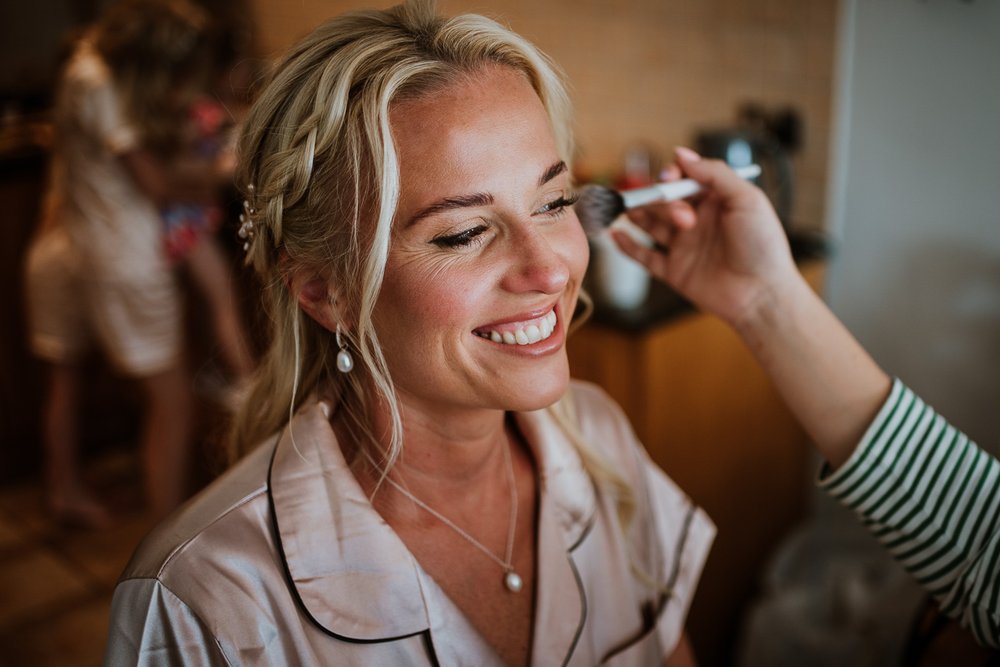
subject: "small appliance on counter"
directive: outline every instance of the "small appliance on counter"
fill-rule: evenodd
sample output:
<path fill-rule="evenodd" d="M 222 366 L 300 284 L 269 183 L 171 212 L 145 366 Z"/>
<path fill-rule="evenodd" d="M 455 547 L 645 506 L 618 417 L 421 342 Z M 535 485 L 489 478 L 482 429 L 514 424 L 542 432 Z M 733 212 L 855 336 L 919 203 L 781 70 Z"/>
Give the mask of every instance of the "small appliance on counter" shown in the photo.
<path fill-rule="evenodd" d="M 696 150 L 704 156 L 722 159 L 734 168 L 743 167 L 755 163 L 761 165 L 762 173 L 755 181 L 768 196 L 787 232 L 790 228 L 794 190 L 794 182 L 791 155 L 801 146 L 802 124 L 800 115 L 790 108 L 769 113 L 756 104 L 745 104 L 738 111 L 736 124 L 732 127 L 698 131 L 694 144 Z"/>

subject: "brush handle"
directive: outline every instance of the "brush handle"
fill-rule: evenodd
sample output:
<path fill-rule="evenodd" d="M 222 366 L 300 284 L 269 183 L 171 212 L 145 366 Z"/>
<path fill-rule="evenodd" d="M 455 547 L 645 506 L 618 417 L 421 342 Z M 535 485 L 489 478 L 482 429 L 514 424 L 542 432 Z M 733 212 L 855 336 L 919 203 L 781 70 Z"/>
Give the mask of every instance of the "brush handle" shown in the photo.
<path fill-rule="evenodd" d="M 661 201 L 673 201 L 689 197 L 701 191 L 702 187 L 698 182 L 691 179 L 684 179 L 676 181 L 668 182 L 621 192 L 625 207 L 629 209 Z M 755 163 L 747 166 L 734 169 L 735 173 L 742 178 L 748 180 L 758 177 L 761 173 L 761 167 Z"/>

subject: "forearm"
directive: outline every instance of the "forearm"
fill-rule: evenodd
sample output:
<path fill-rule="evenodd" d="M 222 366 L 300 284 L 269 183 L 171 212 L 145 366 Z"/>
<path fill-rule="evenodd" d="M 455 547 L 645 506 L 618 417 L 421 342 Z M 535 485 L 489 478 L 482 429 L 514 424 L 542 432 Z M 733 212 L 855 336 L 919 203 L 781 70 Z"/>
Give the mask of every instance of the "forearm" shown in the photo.
<path fill-rule="evenodd" d="M 175 200 L 209 202 L 214 201 L 227 183 L 231 183 L 234 166 L 225 155 L 211 158 L 192 158 L 175 160 L 170 166 L 169 173 L 172 194 Z"/>
<path fill-rule="evenodd" d="M 223 177 L 215 170 L 213 162 L 204 160 L 196 162 L 178 163 L 168 166 L 148 151 L 137 149 L 124 154 L 121 158 L 127 170 L 141 192 L 155 204 L 161 207 L 172 201 L 199 202 L 211 202 L 217 194 Z"/>
<path fill-rule="evenodd" d="M 944 612 L 960 620 L 985 645 L 1000 649 L 1000 599 L 996 593 L 1000 577 L 1000 461 L 984 452 L 898 381 L 854 454 L 837 472 L 823 477 L 819 483 L 834 497 L 856 512 L 873 534 L 939 602 Z"/>
<path fill-rule="evenodd" d="M 135 149 L 121 155 L 120 160 L 131 177 L 139 191 L 157 206 L 161 206 L 167 202 L 170 194 L 170 186 L 167 174 L 161 163 L 150 152 L 143 149 Z"/>
<path fill-rule="evenodd" d="M 735 327 L 820 452 L 835 469 L 846 461 L 888 395 L 891 385 L 890 379 L 802 278 L 797 278 L 764 292 L 742 321 L 735 323 Z"/>

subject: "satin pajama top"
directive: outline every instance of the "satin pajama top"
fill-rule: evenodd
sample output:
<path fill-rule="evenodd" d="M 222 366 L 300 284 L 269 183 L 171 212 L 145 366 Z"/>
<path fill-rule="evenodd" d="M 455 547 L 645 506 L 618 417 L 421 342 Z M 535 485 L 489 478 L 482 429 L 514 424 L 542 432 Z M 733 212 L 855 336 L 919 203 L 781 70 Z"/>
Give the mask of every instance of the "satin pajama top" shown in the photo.
<path fill-rule="evenodd" d="M 263 444 L 150 534 L 139 547 L 115 589 L 105 665 L 500 665 L 498 657 L 379 515 L 348 468 L 329 423 L 330 405 L 312 400 L 300 410 L 282 434 Z M 576 450 L 548 410 L 515 415 L 519 426 L 534 455 L 540 479 L 535 612 L 531 658 L 534 665 L 660 665 L 675 648 L 715 531 L 713 524 L 648 458 L 618 406 L 595 386 L 573 382 L 572 389 L 581 434 L 615 467 L 635 492 L 636 511 L 624 532 L 611 494 L 598 488 L 584 469 Z"/>

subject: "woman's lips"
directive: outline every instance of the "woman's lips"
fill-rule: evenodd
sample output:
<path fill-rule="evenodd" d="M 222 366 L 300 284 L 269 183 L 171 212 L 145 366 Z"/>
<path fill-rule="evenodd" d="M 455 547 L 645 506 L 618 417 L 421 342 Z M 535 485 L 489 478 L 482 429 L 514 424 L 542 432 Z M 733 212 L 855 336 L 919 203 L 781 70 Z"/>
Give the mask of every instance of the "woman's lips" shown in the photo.
<path fill-rule="evenodd" d="M 499 344 L 510 345 L 529 345 L 543 341 L 550 337 L 556 329 L 558 321 L 555 308 L 553 307 L 540 316 L 520 321 L 491 325 L 477 329 L 472 333 L 476 335 Z"/>

